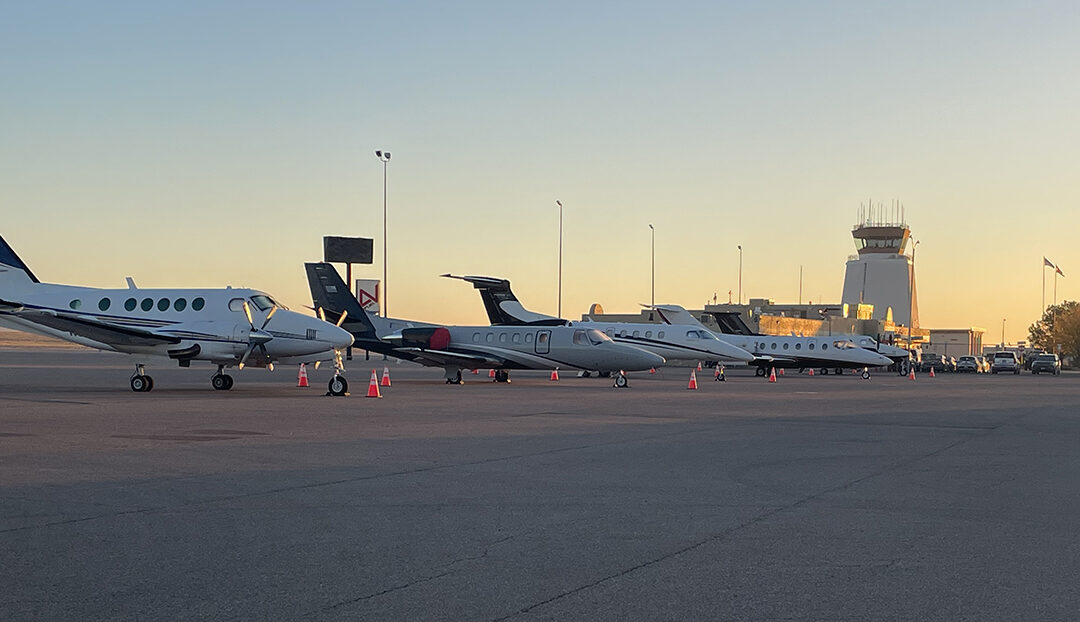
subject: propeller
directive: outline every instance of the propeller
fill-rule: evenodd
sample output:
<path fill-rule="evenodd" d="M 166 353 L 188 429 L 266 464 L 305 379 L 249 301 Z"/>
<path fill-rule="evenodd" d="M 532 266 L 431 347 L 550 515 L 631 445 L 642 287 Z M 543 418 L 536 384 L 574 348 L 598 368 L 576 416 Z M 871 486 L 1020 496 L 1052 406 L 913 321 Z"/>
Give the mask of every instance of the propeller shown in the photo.
<path fill-rule="evenodd" d="M 255 328 L 249 304 L 244 300 L 243 305 L 244 314 L 250 326 L 249 341 L 249 345 L 238 363 L 238 369 L 242 369 L 253 352 L 257 349 L 261 350 L 262 355 L 266 357 L 268 361 L 270 358 L 267 350 L 265 344 L 274 338 L 272 335 L 265 331 L 266 327 L 278 308 L 278 306 L 274 305 L 259 328 Z M 268 362 L 267 366 L 270 371 L 274 371 L 272 362 Z"/>

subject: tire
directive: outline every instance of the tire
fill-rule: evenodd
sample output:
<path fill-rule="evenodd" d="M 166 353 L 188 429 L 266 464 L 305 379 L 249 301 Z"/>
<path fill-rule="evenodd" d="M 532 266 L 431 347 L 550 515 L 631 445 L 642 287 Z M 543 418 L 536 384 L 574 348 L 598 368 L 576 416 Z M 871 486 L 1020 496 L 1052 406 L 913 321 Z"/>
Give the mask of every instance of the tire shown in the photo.
<path fill-rule="evenodd" d="M 149 384 L 147 381 L 148 376 L 136 375 L 130 379 L 130 386 L 132 391 L 137 392 L 144 392 L 148 391 Z"/>
<path fill-rule="evenodd" d="M 626 388 L 628 385 L 628 381 L 625 375 L 619 374 L 615 376 L 614 386 L 617 388 Z"/>
<path fill-rule="evenodd" d="M 868 370 L 864 370 L 862 373 L 862 378 L 865 380 L 869 380 L 871 376 Z"/>
<path fill-rule="evenodd" d="M 153 390 L 154 386 L 154 379 L 150 376 L 144 376 L 148 386 L 144 390 L 145 392 L 149 392 Z"/>
<path fill-rule="evenodd" d="M 344 396 L 348 390 L 348 382 L 343 376 L 335 375 L 328 383 L 328 392 L 333 396 Z"/>
<path fill-rule="evenodd" d="M 225 390 L 230 390 L 234 387 L 234 382 L 233 378 L 229 375 L 224 375 L 226 381 L 226 385 Z"/>
<path fill-rule="evenodd" d="M 827 375 L 829 374 L 829 370 L 826 368 L 822 368 L 819 370 L 821 375 Z"/>
<path fill-rule="evenodd" d="M 755 376 L 760 377 L 764 377 L 766 374 L 765 368 L 759 366 L 755 370 Z"/>
<path fill-rule="evenodd" d="M 216 390 L 222 391 L 230 389 L 229 377 L 224 374 L 215 374 L 211 380 L 212 387 Z"/>

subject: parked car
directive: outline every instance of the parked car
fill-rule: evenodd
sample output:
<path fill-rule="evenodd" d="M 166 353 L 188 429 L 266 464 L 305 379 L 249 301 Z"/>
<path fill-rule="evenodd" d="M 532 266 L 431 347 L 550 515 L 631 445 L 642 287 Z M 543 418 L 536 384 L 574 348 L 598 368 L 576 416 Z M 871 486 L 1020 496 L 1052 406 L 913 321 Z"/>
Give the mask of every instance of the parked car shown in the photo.
<path fill-rule="evenodd" d="M 991 371 L 994 375 L 1000 372 L 1007 373 L 1012 373 L 1016 375 L 1020 374 L 1021 366 L 1015 354 L 1010 351 L 999 351 L 994 354 L 991 363 Z"/>
<path fill-rule="evenodd" d="M 976 357 L 968 355 L 959 357 L 957 364 L 957 372 L 982 373 L 982 368 Z"/>
<path fill-rule="evenodd" d="M 1054 375 L 1059 375 L 1061 371 L 1061 363 L 1058 355 L 1051 353 L 1044 353 L 1036 356 L 1031 364 L 1031 370 L 1032 374 L 1047 373 Z"/>
<path fill-rule="evenodd" d="M 924 373 L 928 372 L 932 369 L 936 371 L 944 371 L 945 365 L 944 358 L 942 355 L 935 353 L 923 353 L 921 363 L 919 366 L 919 371 Z"/>

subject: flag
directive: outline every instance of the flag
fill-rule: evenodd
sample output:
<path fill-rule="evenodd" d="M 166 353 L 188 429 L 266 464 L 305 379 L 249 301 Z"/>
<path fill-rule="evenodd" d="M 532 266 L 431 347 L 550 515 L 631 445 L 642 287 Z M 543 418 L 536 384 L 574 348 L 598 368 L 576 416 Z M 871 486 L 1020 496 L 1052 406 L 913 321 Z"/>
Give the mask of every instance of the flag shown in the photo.
<path fill-rule="evenodd" d="M 1055 268 L 1056 270 L 1056 266 L 1051 262 L 1044 256 L 1044 267 L 1048 267 Z"/>
<path fill-rule="evenodd" d="M 1056 274 L 1058 274 L 1064 277 L 1065 276 L 1063 272 L 1059 269 L 1061 268 L 1056 266 L 1055 267 Z"/>

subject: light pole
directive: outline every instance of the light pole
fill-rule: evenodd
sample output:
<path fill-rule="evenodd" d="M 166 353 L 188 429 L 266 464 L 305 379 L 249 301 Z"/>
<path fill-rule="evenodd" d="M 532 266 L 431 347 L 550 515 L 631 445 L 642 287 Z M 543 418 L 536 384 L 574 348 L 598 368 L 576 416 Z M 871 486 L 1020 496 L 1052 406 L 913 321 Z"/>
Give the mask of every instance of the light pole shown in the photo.
<path fill-rule="evenodd" d="M 908 346 L 909 352 L 912 348 L 912 332 L 913 322 L 914 288 L 915 266 L 915 257 L 916 249 L 919 244 L 919 240 L 914 240 L 912 247 L 912 257 L 909 292 L 909 310 L 908 333 Z"/>
<path fill-rule="evenodd" d="M 653 225 L 649 223 L 649 227 L 651 232 L 651 305 L 655 305 L 655 229 Z"/>
<path fill-rule="evenodd" d="M 1005 331 L 1006 319 L 1008 318 L 1003 318 L 1002 321 L 1002 332 L 1001 345 L 1003 349 L 1004 347 L 1006 342 L 1005 337 Z"/>
<path fill-rule="evenodd" d="M 556 200 L 559 210 L 559 232 L 558 255 L 558 286 L 557 309 L 557 317 L 561 318 L 561 300 L 562 278 L 562 258 L 563 236 L 563 206 L 560 200 Z"/>
<path fill-rule="evenodd" d="M 376 150 L 375 154 L 383 164 L 383 232 L 384 236 L 383 251 L 383 271 L 382 292 L 380 304 L 383 317 L 388 317 L 387 274 L 387 165 L 391 158 L 391 153 L 388 151 Z"/>
<path fill-rule="evenodd" d="M 742 305 L 742 274 L 743 252 L 742 246 L 738 244 L 739 258 L 739 266 L 738 289 L 738 299 L 739 305 Z"/>

